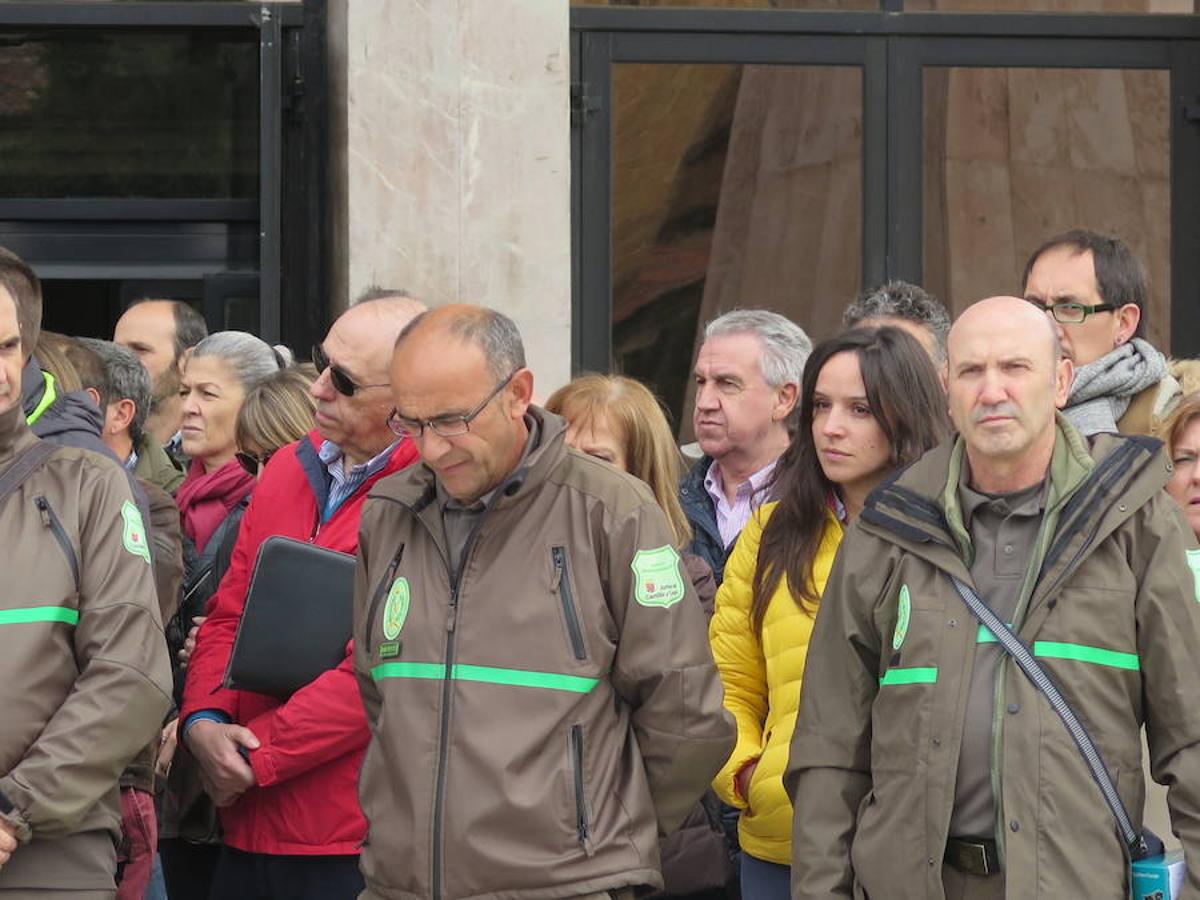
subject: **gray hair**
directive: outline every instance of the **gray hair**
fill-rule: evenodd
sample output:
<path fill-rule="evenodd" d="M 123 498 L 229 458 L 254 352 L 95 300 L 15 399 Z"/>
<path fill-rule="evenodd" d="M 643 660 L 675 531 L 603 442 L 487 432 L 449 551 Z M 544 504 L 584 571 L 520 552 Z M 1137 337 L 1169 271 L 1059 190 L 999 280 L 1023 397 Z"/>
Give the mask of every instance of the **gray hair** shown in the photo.
<path fill-rule="evenodd" d="M 245 392 L 249 392 L 261 379 L 287 366 L 288 362 L 286 356 L 254 335 L 238 331 L 222 331 L 210 335 L 202 340 L 193 348 L 190 358 L 210 357 L 222 360 L 228 367 Z"/>
<path fill-rule="evenodd" d="M 787 383 L 801 384 L 805 364 L 812 350 L 812 342 L 800 326 L 781 314 L 764 309 L 738 309 L 724 314 L 709 322 L 705 329 L 705 340 L 720 336 L 750 334 L 756 336 L 762 344 L 760 367 L 763 378 L 773 389 Z"/>
<path fill-rule="evenodd" d="M 893 280 L 869 289 L 858 296 L 846 309 L 843 315 L 843 326 L 848 329 L 873 320 L 883 318 L 895 318 L 913 322 L 928 329 L 933 336 L 939 362 L 946 361 L 946 341 L 951 325 L 951 318 L 945 306 L 935 297 L 921 287 L 901 280 Z"/>
<path fill-rule="evenodd" d="M 442 324 L 449 333 L 478 346 L 483 352 L 490 374 L 499 381 L 526 366 L 526 357 L 521 335 L 513 320 L 499 311 L 485 307 L 464 307 L 461 312 Z M 394 345 L 398 348 L 408 335 L 420 327 L 431 311 L 426 311 L 416 316 L 400 333 Z"/>
<path fill-rule="evenodd" d="M 104 383 L 94 386 L 101 395 L 101 404 L 103 408 L 111 403 L 126 399 L 134 403 L 135 411 L 129 427 L 129 435 L 135 448 L 141 445 L 144 434 L 144 427 L 152 402 L 152 386 L 149 374 L 136 355 L 127 348 L 110 341 L 84 337 L 75 339 L 99 359 L 104 369 Z"/>

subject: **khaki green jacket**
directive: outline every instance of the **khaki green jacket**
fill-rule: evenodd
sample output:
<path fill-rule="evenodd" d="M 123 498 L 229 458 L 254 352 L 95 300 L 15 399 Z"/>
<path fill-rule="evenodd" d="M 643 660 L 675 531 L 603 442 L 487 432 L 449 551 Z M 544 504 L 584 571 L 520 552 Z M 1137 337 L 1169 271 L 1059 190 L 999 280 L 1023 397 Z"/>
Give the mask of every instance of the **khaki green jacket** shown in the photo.
<path fill-rule="evenodd" d="M 632 885 L 660 887 L 658 836 L 677 827 L 727 757 L 735 734 L 708 645 L 704 616 L 680 561 L 668 523 L 645 486 L 635 479 L 564 446 L 562 419 L 532 408 L 541 421 L 539 445 L 496 491 L 463 552 L 459 571 L 450 572 L 432 473 L 420 465 L 383 480 L 372 490 L 362 515 L 354 615 L 355 661 L 372 736 L 361 773 L 360 798 L 370 829 L 361 860 L 369 898 L 572 898 Z"/>
<path fill-rule="evenodd" d="M 169 705 L 171 680 L 146 538 L 125 474 L 116 464 L 89 451 L 62 447 L 0 506 L 0 541 L 5 561 L 0 610 L 0 817 L 16 829 L 21 844 L 0 871 L 0 896 L 11 890 L 33 893 L 44 890 L 112 891 L 114 882 L 115 848 L 119 835 L 118 775 L 157 733 Z M 8 466 L 16 453 L 36 440 L 15 409 L 0 416 L 0 471 Z"/>
<path fill-rule="evenodd" d="M 133 474 L 137 477 L 158 487 L 173 496 L 185 477 L 185 472 L 178 468 L 162 446 L 151 436 L 147 434 L 135 449 L 138 455 Z"/>
<path fill-rule="evenodd" d="M 953 591 L 947 572 L 970 584 L 971 547 L 958 505 L 957 486 L 963 451 L 960 441 L 940 446 L 872 495 L 859 521 L 849 530 L 827 586 L 810 645 L 801 708 L 784 782 L 795 803 L 793 897 L 941 898 L 941 861 L 954 800 L 954 783 L 975 648 L 990 637 Z M 1046 513 L 1014 625 L 1089 729 L 1133 818 L 1140 821 L 1144 793 L 1139 728 L 1145 720 L 1155 780 L 1171 784 L 1168 800 L 1174 827 L 1188 855 L 1187 898 L 1200 896 L 1200 615 L 1194 538 L 1163 489 L 1171 466 L 1154 439 L 1098 435 L 1090 446 L 1060 418 Z M 1015 664 L 1006 659 L 997 676 L 992 784 L 997 798 L 997 831 L 1009 898 L 1123 900 L 1129 896 L 1126 856 L 1113 817 L 1060 719 Z"/>

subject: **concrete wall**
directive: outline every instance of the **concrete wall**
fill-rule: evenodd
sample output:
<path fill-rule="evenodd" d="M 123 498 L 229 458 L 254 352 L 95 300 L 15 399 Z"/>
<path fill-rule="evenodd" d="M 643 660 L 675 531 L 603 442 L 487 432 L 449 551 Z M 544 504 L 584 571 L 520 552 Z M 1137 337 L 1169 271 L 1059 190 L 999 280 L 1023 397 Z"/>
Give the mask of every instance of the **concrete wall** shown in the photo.
<path fill-rule="evenodd" d="M 333 306 L 338 311 L 370 284 L 406 288 L 432 305 L 461 301 L 491 305 L 513 316 L 523 333 L 538 392 L 544 396 L 570 375 L 570 154 L 568 24 L 568 0 L 435 0 L 331 0 L 329 30 L 332 106 Z"/>

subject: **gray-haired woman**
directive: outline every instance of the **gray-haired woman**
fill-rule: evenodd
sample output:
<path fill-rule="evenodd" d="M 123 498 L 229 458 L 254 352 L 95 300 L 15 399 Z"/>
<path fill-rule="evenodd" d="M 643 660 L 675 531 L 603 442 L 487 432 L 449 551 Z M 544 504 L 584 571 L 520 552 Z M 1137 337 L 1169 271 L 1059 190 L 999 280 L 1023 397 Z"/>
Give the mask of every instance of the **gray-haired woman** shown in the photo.
<path fill-rule="evenodd" d="M 181 376 L 182 450 L 191 459 L 185 479 L 176 493 L 184 536 L 184 576 L 179 609 L 165 629 L 174 662 L 190 631 L 202 621 L 204 609 L 228 565 L 240 522 L 256 480 L 237 462 L 236 421 L 246 395 L 263 379 L 287 366 L 289 357 L 248 332 L 226 331 L 212 334 L 193 347 Z M 190 757 L 174 760 L 177 722 L 173 721 L 165 728 L 158 770 L 168 776 L 160 823 L 159 844 L 169 896 L 187 899 L 206 898 L 220 844 L 220 831 L 214 806 L 202 792 L 199 773 Z M 181 694 L 185 667 L 177 660 L 174 673 L 177 699 Z"/>

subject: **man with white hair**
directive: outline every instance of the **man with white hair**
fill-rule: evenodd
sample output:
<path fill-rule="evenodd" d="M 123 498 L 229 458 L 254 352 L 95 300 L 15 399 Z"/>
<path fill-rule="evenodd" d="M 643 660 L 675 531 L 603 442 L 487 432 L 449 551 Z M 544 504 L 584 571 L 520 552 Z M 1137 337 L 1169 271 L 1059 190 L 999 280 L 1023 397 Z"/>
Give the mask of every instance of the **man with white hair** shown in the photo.
<path fill-rule="evenodd" d="M 799 385 L 812 344 L 805 332 L 788 318 L 769 310 L 745 309 L 727 313 L 708 323 L 694 370 L 696 389 L 693 416 L 694 433 L 704 456 L 691 468 L 680 486 L 680 499 L 694 533 L 690 551 L 708 561 L 719 584 L 728 554 L 753 510 L 764 501 L 776 460 L 788 446 L 798 404 Z"/>

